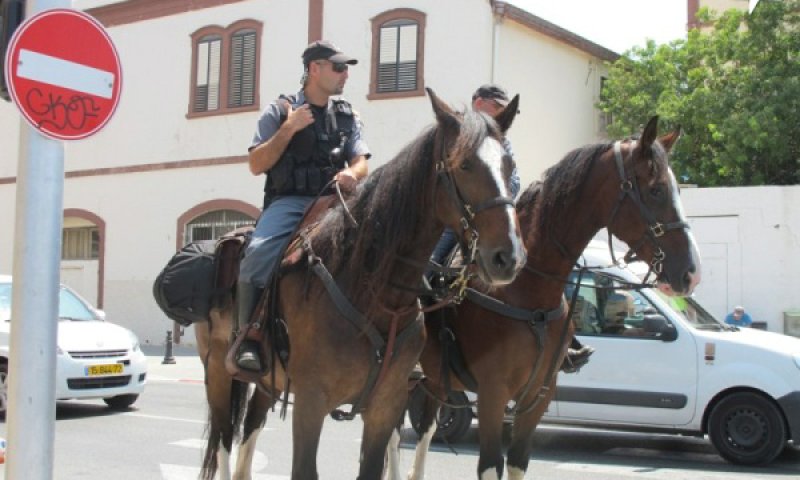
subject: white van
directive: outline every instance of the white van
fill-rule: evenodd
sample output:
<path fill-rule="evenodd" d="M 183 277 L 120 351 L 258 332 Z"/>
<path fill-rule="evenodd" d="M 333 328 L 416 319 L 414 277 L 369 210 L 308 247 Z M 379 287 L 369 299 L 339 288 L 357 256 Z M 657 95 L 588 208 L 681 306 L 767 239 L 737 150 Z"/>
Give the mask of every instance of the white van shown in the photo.
<path fill-rule="evenodd" d="M 613 267 L 583 274 L 573 317 L 580 341 L 596 349 L 589 362 L 576 374 L 559 373 L 556 397 L 550 405 L 543 421 L 585 426 L 707 435 L 722 457 L 737 464 L 761 464 L 771 462 L 790 442 L 800 446 L 800 339 L 755 329 L 730 327 L 718 321 L 691 298 L 670 298 L 651 288 L 624 290 L 624 284 L 639 282 L 631 267 Z M 470 411 L 449 411 L 450 418 L 442 419 L 443 433 L 451 442 L 456 439 L 447 433 L 465 433 L 463 421 L 471 421 Z M 609 265 L 611 261 L 607 244 L 594 241 L 584 253 L 585 265 Z M 574 288 L 567 286 L 568 300 Z"/>

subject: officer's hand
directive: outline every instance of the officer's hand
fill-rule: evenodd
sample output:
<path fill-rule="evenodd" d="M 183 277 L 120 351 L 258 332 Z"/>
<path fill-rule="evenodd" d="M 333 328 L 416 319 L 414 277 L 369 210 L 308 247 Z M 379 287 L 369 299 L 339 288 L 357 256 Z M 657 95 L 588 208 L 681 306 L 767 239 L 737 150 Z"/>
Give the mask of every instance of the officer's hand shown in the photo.
<path fill-rule="evenodd" d="M 353 172 L 348 169 L 344 169 L 336 174 L 335 179 L 343 193 L 347 194 L 351 194 L 355 191 L 358 181 L 356 177 Z"/>
<path fill-rule="evenodd" d="M 287 113 L 287 117 L 285 124 L 294 133 L 298 132 L 314 122 L 314 119 L 309 104 L 304 104 L 295 110 L 289 102 L 285 100 L 283 100 Z"/>

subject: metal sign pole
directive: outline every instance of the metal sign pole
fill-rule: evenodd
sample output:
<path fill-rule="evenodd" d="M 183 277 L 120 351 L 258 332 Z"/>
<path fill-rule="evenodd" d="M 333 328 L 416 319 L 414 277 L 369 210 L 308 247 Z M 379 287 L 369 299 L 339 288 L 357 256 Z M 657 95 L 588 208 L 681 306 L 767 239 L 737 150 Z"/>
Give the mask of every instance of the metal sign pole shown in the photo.
<path fill-rule="evenodd" d="M 12 310 L 10 348 L 6 480 L 52 480 L 55 413 L 55 379 L 60 261 L 63 217 L 64 151 L 62 142 L 45 138 L 21 120 L 20 149 L 17 178 Z M 27 18 L 41 11 L 56 8 L 71 8 L 71 0 L 27 0 Z"/>

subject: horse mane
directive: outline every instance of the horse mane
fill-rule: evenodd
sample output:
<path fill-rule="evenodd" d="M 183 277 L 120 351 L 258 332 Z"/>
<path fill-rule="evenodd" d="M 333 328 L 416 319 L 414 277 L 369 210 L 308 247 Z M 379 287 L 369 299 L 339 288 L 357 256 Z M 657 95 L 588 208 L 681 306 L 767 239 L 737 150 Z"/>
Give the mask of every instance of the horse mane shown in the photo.
<path fill-rule="evenodd" d="M 546 231 L 559 217 L 566 206 L 567 200 L 581 188 L 598 158 L 611 148 L 612 143 L 599 143 L 577 148 L 567 154 L 557 163 L 546 170 L 542 177 L 542 181 L 533 182 L 522 194 L 517 202 L 517 211 L 521 224 L 530 225 L 534 231 Z M 531 228 L 522 228 L 530 232 Z M 534 221 L 538 224 L 532 225 Z"/>
<path fill-rule="evenodd" d="M 483 114 L 468 111 L 457 114 L 461 117 L 461 126 L 458 138 L 448 144 L 438 125 L 429 126 L 390 161 L 375 170 L 359 185 L 354 198 L 347 202 L 347 208 L 357 222 L 357 227 L 347 218 L 341 205 L 331 210 L 322 220 L 313 241 L 313 249 L 322 259 L 345 293 L 355 305 L 362 305 L 367 298 L 377 299 L 389 283 L 391 271 L 397 264 L 397 256 L 407 256 L 416 247 L 418 234 L 426 224 L 431 222 L 434 191 L 433 182 L 437 181 L 434 164 L 446 148 L 451 158 L 458 159 L 456 164 L 447 164 L 449 169 L 458 168 L 465 155 L 476 150 L 488 134 L 500 139 L 501 135 L 496 124 Z"/>

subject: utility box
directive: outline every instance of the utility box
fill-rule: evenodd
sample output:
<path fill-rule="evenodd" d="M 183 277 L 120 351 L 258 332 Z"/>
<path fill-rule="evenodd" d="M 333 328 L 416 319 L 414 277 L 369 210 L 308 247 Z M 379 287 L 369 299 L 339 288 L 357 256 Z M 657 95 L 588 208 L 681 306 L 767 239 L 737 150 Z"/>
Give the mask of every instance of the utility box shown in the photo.
<path fill-rule="evenodd" d="M 784 311 L 784 333 L 791 336 L 800 337 L 800 309 Z"/>

